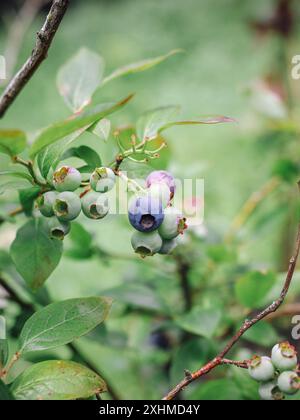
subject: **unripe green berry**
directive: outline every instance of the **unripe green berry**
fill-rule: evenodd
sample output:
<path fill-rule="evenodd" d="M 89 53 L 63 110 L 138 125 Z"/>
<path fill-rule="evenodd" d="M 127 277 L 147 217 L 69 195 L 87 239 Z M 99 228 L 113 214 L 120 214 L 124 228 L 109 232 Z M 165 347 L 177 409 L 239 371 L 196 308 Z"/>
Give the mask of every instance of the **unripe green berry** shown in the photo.
<path fill-rule="evenodd" d="M 165 209 L 169 203 L 170 201 L 170 190 L 167 184 L 163 183 L 157 183 L 151 185 L 148 190 L 149 195 L 153 198 L 159 199 Z"/>
<path fill-rule="evenodd" d="M 79 198 L 75 193 L 71 192 L 63 192 L 58 194 L 54 203 L 53 209 L 56 216 L 59 220 L 64 222 L 73 220 L 77 218 L 80 213 L 81 209 L 81 202 Z"/>
<path fill-rule="evenodd" d="M 104 193 L 108 192 L 109 191 L 114 187 L 115 183 L 116 177 L 112 169 L 105 167 L 102 167 L 95 169 L 90 178 L 90 184 L 93 190 L 97 192 Z"/>
<path fill-rule="evenodd" d="M 284 395 L 280 390 L 277 385 L 276 381 L 271 381 L 273 382 L 269 382 L 260 384 L 259 389 L 259 394 L 262 400 L 268 400 L 266 401 L 277 400 L 282 400 L 284 399 Z"/>
<path fill-rule="evenodd" d="M 37 202 L 37 203 L 39 210 L 43 216 L 48 217 L 52 217 L 54 214 L 53 207 L 55 200 L 57 196 L 57 193 L 53 191 L 49 191 L 38 197 Z"/>
<path fill-rule="evenodd" d="M 48 221 L 48 225 L 50 236 L 57 239 L 63 240 L 66 235 L 70 232 L 71 227 L 69 222 L 62 222 L 57 219 L 57 217 L 50 217 Z"/>
<path fill-rule="evenodd" d="M 261 356 L 254 356 L 251 360 L 249 364 L 248 369 L 250 376 L 255 380 L 261 382 L 265 382 L 269 381 L 273 379 L 275 375 L 275 369 L 270 358 L 265 356 L 259 357 Z"/>
<path fill-rule="evenodd" d="M 81 175 L 79 171 L 73 167 L 63 166 L 53 173 L 53 184 L 56 190 L 60 192 L 67 191 L 75 191 L 80 186 L 81 182 Z"/>
<path fill-rule="evenodd" d="M 90 192 L 84 196 L 81 203 L 83 212 L 88 218 L 95 219 L 95 220 L 104 218 L 108 213 L 109 211 L 109 204 L 107 196 L 99 193 L 94 192 Z"/>
<path fill-rule="evenodd" d="M 278 378 L 278 386 L 281 391 L 287 394 L 291 395 L 296 393 L 300 388 L 300 380 L 296 372 L 290 371 L 285 371 L 280 374 Z"/>
<path fill-rule="evenodd" d="M 296 368 L 297 364 L 297 354 L 295 348 L 287 342 L 282 342 L 284 343 L 277 344 L 273 347 L 272 352 L 272 362 L 277 369 L 281 371 L 288 370 L 292 370 Z"/>
<path fill-rule="evenodd" d="M 163 244 L 158 253 L 164 255 L 168 255 L 172 253 L 177 246 L 178 244 L 176 239 L 173 239 L 169 240 L 163 240 Z"/>
<path fill-rule="evenodd" d="M 158 252 L 162 246 L 162 240 L 157 231 L 154 231 L 147 233 L 136 231 L 132 236 L 131 240 L 132 246 L 135 252 L 141 255 L 142 257 L 151 256 Z"/>
<path fill-rule="evenodd" d="M 159 229 L 159 233 L 162 238 L 168 240 L 176 238 L 179 234 L 184 232 L 187 227 L 186 220 L 182 215 L 175 207 L 169 207 L 164 210 L 164 219 Z"/>

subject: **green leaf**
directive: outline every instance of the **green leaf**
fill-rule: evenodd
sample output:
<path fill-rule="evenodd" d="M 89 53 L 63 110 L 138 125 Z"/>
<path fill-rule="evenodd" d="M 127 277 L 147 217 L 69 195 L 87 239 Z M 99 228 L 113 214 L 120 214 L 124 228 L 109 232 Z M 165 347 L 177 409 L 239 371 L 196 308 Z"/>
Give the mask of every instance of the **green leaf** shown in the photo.
<path fill-rule="evenodd" d="M 0 401 L 5 401 L 14 400 L 14 399 L 7 385 L 4 384 L 0 378 Z"/>
<path fill-rule="evenodd" d="M 91 127 L 90 131 L 106 142 L 108 140 L 111 128 L 111 123 L 109 119 L 105 118 L 103 118 L 96 124 Z"/>
<path fill-rule="evenodd" d="M 32 213 L 33 207 L 35 199 L 37 198 L 41 190 L 41 188 L 37 186 L 25 189 L 19 191 L 19 198 L 20 202 L 25 214 L 29 217 Z"/>
<path fill-rule="evenodd" d="M 147 286 L 142 284 L 136 283 L 127 283 L 119 286 L 108 290 L 103 291 L 102 294 L 109 296 L 115 299 L 133 306 L 138 307 L 144 308 L 150 310 L 166 313 L 168 312 L 166 306 L 158 294 L 154 290 Z"/>
<path fill-rule="evenodd" d="M 91 125 L 89 124 L 62 139 L 47 147 L 37 154 L 37 163 L 43 177 L 47 179 L 50 169 L 55 169 L 58 164 L 62 158 L 63 153 L 66 151 L 67 147 L 80 137 L 80 135 L 88 129 Z"/>
<path fill-rule="evenodd" d="M 237 385 L 240 390 L 243 397 L 243 400 L 259 400 L 258 388 L 259 384 L 251 378 L 248 372 L 248 370 L 237 368 L 234 366 L 227 368 L 230 372 L 231 370 L 232 381 Z"/>
<path fill-rule="evenodd" d="M 30 351 L 37 351 L 55 348 L 69 343 L 89 332 L 105 320 L 108 315 L 112 303 L 111 299 L 99 297 L 71 299 L 51 304 L 35 313 L 25 324 L 20 336 L 21 346 L 20 352 L 23 354 Z"/>
<path fill-rule="evenodd" d="M 76 157 L 86 162 L 88 166 L 94 169 L 98 167 L 101 167 L 102 163 L 101 159 L 97 152 L 88 146 L 83 145 L 76 148 L 72 148 L 67 150 L 62 157 L 63 160 L 72 157 Z"/>
<path fill-rule="evenodd" d="M 0 130 L 0 153 L 8 154 L 8 155 L 12 157 L 22 152 L 26 147 L 26 136 L 24 132 L 19 130 Z"/>
<path fill-rule="evenodd" d="M 195 334 L 209 338 L 213 337 L 220 323 L 222 314 L 220 310 L 215 308 L 209 309 L 203 309 L 199 306 L 195 306 L 189 313 L 182 316 L 176 319 L 176 323 L 183 329 L 191 333 Z"/>
<path fill-rule="evenodd" d="M 17 400 L 67 400 L 86 399 L 96 394 L 101 393 L 106 391 L 106 385 L 101 377 L 89 369 L 77 363 L 69 361 L 63 361 L 53 360 L 38 363 L 28 368 L 17 378 L 12 387 L 12 392 Z"/>
<path fill-rule="evenodd" d="M 58 71 L 57 82 L 58 90 L 63 97 L 67 105 L 75 112 L 79 111 L 90 103 L 93 94 L 100 84 L 103 77 L 104 67 L 104 59 L 96 53 L 86 48 L 82 48 Z"/>
<path fill-rule="evenodd" d="M 35 290 L 42 286 L 47 279 L 57 266 L 61 258 L 63 246 L 62 245 L 62 241 L 50 238 L 47 226 L 47 221 L 42 218 L 30 220 L 18 230 L 16 237 L 11 246 L 10 253 L 17 270 L 24 279 L 29 287 Z"/>
<path fill-rule="evenodd" d="M 165 106 L 148 111 L 142 115 L 139 119 L 137 123 L 137 134 L 140 139 L 145 140 L 145 139 L 150 140 L 154 139 L 163 131 L 174 126 L 181 125 L 216 124 L 223 123 L 234 122 L 235 120 L 228 117 L 218 115 L 214 116 L 205 116 L 194 119 L 188 120 L 179 120 L 175 119 L 180 109 L 178 106 Z"/>
<path fill-rule="evenodd" d="M 231 379 L 213 379 L 215 380 L 208 381 L 204 383 L 198 384 L 197 388 L 193 391 L 191 395 L 189 395 L 189 399 L 194 400 L 244 400 L 242 395 L 241 390 Z"/>
<path fill-rule="evenodd" d="M 9 352 L 8 341 L 6 338 L 6 323 L 4 318 L 0 316 L 0 369 L 5 366 L 8 360 Z M 8 263 L 4 262 L 4 266 Z M 0 267 L 1 270 L 3 268 L 1 267 Z"/>
<path fill-rule="evenodd" d="M 0 194 L 1 194 L 9 190 L 20 190 L 25 189 L 29 187 L 32 187 L 32 177 L 28 174 L 24 172 L 12 171 L 1 171 L 0 174 Z M 18 180 L 15 179 L 17 178 Z"/>
<path fill-rule="evenodd" d="M 150 140 L 156 138 L 159 133 L 164 126 L 177 116 L 180 110 L 180 106 L 165 106 L 148 111 L 145 113 L 138 119 L 136 128 L 138 139 L 143 140 L 147 139 Z"/>
<path fill-rule="evenodd" d="M 28 173 L 19 171 L 12 171 L 6 170 L 8 171 L 0 171 L 0 176 L 16 178 L 24 179 L 27 180 L 32 183 L 32 178 Z"/>
<path fill-rule="evenodd" d="M 248 308 L 254 309 L 259 307 L 263 300 L 274 285 L 276 281 L 276 276 L 271 272 L 266 272 L 254 271 L 247 274 L 238 280 L 235 285 L 235 293 L 238 300 L 242 305 Z"/>
<path fill-rule="evenodd" d="M 85 259 L 89 258 L 93 255 L 93 251 L 92 244 L 93 243 L 92 236 L 82 225 L 76 222 L 73 222 L 70 234 L 68 236 L 68 242 L 71 241 L 71 246 L 66 250 L 65 254 L 70 257 L 76 259 Z"/>
<path fill-rule="evenodd" d="M 110 103 L 100 104 L 96 106 L 87 108 L 81 114 L 73 116 L 70 118 L 52 125 L 45 129 L 40 133 L 30 149 L 30 156 L 33 158 L 42 150 L 46 147 L 84 127 L 91 125 L 97 121 L 121 108 L 130 101 L 133 95 L 131 95 L 116 103 Z"/>
<path fill-rule="evenodd" d="M 249 341 L 259 345 L 262 346 L 269 347 L 275 344 L 279 341 L 278 335 L 277 335 L 276 331 L 273 326 L 266 322 L 262 321 L 261 321 L 248 330 L 244 335 L 243 338 Z"/>
<path fill-rule="evenodd" d="M 115 70 L 108 76 L 103 79 L 102 85 L 103 85 L 119 77 L 140 72 L 145 71 L 159 64 L 164 61 L 168 58 L 183 51 L 179 49 L 175 49 L 164 55 L 153 58 L 142 60 L 138 62 L 132 63 Z"/>

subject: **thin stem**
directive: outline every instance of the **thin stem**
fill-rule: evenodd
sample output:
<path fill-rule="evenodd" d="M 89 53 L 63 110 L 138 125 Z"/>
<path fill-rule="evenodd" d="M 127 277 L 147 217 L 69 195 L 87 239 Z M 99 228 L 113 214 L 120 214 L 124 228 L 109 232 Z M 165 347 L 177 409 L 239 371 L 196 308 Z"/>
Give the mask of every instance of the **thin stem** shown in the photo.
<path fill-rule="evenodd" d="M 48 51 L 51 45 L 55 35 L 65 14 L 66 11 L 69 4 L 69 0 L 54 0 L 48 15 L 42 28 L 37 34 L 36 43 L 34 48 L 30 56 L 20 70 L 13 78 L 0 98 L 0 118 L 3 117 L 10 106 L 15 100 L 19 94 L 38 69 L 41 64 L 47 57 Z"/>
<path fill-rule="evenodd" d="M 5 379 L 12 368 L 18 361 L 20 358 L 22 353 L 16 352 L 11 359 L 7 366 L 1 371 L 0 378 Z"/>
<path fill-rule="evenodd" d="M 292 281 L 300 251 L 300 223 L 298 229 L 294 255 L 291 257 L 285 281 L 280 295 L 277 300 L 276 300 L 262 311 L 249 320 L 245 320 L 241 327 L 233 337 L 229 341 L 222 351 L 212 360 L 203 367 L 188 375 L 163 398 L 165 400 L 172 400 L 187 386 L 199 378 L 207 374 L 215 368 L 224 363 L 224 358 L 245 333 L 248 330 L 260 321 L 272 313 L 276 312 L 278 308 L 282 305 L 287 295 Z"/>

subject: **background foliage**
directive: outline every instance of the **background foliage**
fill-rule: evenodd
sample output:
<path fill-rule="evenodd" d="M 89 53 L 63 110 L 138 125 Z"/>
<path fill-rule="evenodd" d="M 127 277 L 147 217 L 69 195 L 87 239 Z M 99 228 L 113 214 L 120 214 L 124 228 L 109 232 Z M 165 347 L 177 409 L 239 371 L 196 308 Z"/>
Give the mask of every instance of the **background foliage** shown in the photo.
<path fill-rule="evenodd" d="M 57 70 L 83 45 L 103 55 L 107 64 L 106 74 L 117 67 L 147 57 L 158 56 L 175 48 L 182 48 L 184 53 L 176 55 L 148 72 L 119 79 L 99 92 L 102 102 L 124 97 L 130 92 L 137 92 L 136 99 L 111 118 L 114 127 L 134 122 L 143 111 L 167 104 L 182 104 L 182 115 L 222 114 L 236 118 L 239 124 L 210 127 L 180 127 L 167 131 L 169 151 L 157 165 L 170 169 L 175 177 L 205 178 L 205 227 L 192 229 L 173 258 L 154 257 L 143 261 L 132 254 L 127 217 L 108 216 L 103 223 L 93 223 L 83 218 L 73 229 L 65 244 L 66 251 L 59 265 L 47 282 L 45 287 L 34 299 L 23 287 L 23 282 L 6 253 L 18 227 L 24 220 L 22 215 L 15 224 L 3 224 L 0 231 L 0 271 L 26 303 L 23 307 L 2 297 L 0 310 L 6 317 L 10 334 L 9 340 L 13 349 L 25 321 L 32 313 L 32 299 L 40 306 L 51 301 L 90 296 L 108 296 L 114 299 L 110 316 L 103 325 L 71 346 L 25 355 L 12 372 L 13 377 L 33 362 L 59 358 L 87 363 L 102 374 L 111 391 L 103 397 L 158 399 L 183 376 L 183 369 L 196 369 L 212 357 L 251 310 L 261 308 L 278 294 L 293 242 L 298 212 L 297 180 L 299 176 L 298 141 L 299 83 L 290 78 L 290 58 L 299 52 L 298 6 L 294 4 L 295 27 L 287 39 L 272 31 L 262 34 L 253 23 L 268 18 L 274 10 L 276 1 L 244 2 L 237 0 L 167 0 L 163 2 L 124 0 L 78 2 L 70 9 L 58 34 L 48 59 L 1 123 L 1 128 L 19 127 L 31 133 L 69 114 L 55 87 Z M 182 397 L 193 399 L 258 399 L 257 387 L 241 369 L 220 368 L 201 383 L 187 389 Z M 261 323 L 248 332 L 232 357 L 241 359 L 256 353 L 265 353 L 280 339 L 291 339 L 291 313 L 272 320 Z M 279 180 L 237 230 L 231 230 L 232 222 L 249 196 L 272 180 L 275 175 Z M 103 162 L 110 162 L 116 152 L 112 136 L 106 144 L 84 135 L 76 141 L 75 146 L 90 143 L 100 154 Z M 0 196 L 0 211 L 5 214 L 16 206 L 17 194 L 10 192 Z M 32 35 L 43 19 L 41 15 L 27 34 L 19 59 L 22 63 L 32 47 Z M 297 273 L 287 304 L 296 303 L 300 295 L 299 277 Z M 266 87 L 266 78 L 277 91 L 285 91 L 278 102 Z M 0 154 L 1 171 L 10 168 L 9 158 Z M 5 26 L 1 25 L 0 52 L 5 42 Z M 143 167 L 137 173 L 144 175 L 149 170 Z"/>

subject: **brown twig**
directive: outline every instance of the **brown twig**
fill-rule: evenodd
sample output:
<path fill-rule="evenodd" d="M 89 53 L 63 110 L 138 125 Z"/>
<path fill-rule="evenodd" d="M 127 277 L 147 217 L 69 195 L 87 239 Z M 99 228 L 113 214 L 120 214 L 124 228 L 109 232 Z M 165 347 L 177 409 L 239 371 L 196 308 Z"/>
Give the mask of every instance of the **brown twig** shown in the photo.
<path fill-rule="evenodd" d="M 20 10 L 16 15 L 10 25 L 8 32 L 6 45 L 4 54 L 6 61 L 6 76 L 8 80 L 13 74 L 21 47 L 24 40 L 24 37 L 30 26 L 34 20 L 42 6 L 46 3 L 47 0 L 25 0 L 25 1 Z M 6 85 L 5 80 L 1 85 Z"/>
<path fill-rule="evenodd" d="M 275 312 L 280 307 L 288 293 L 292 280 L 299 255 L 300 247 L 300 224 L 298 228 L 295 250 L 294 254 L 290 260 L 285 282 L 280 295 L 277 300 L 249 320 L 245 320 L 243 324 L 234 336 L 230 340 L 223 350 L 212 360 L 198 370 L 188 375 L 165 396 L 162 400 L 172 400 L 188 385 L 211 371 L 218 366 L 224 364 L 224 358 L 244 334 L 253 326 L 270 314 Z M 227 363 L 228 365 L 228 360 L 226 359 Z"/>
<path fill-rule="evenodd" d="M 64 16 L 69 4 L 69 0 L 54 0 L 52 6 L 43 26 L 37 34 L 36 43 L 34 48 L 30 56 L 20 70 L 13 78 L 0 98 L 0 119 L 4 116 L 9 107 L 14 101 L 18 95 L 39 67 L 42 62 L 47 58 L 48 51 L 51 45 L 55 35 Z"/>

